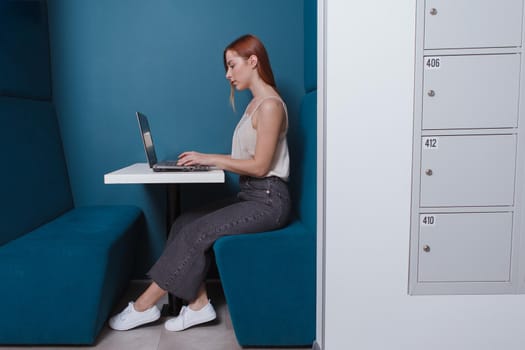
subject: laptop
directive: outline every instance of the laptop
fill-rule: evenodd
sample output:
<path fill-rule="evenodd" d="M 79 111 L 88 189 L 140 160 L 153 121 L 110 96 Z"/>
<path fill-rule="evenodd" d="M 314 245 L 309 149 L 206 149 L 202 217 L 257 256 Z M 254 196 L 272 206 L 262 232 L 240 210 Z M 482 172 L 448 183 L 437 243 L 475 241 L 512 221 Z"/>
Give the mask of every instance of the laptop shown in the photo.
<path fill-rule="evenodd" d="M 152 136 L 147 117 L 143 114 L 139 112 L 136 112 L 138 122 L 143 143 L 146 155 L 149 165 L 152 170 L 157 172 L 162 171 L 209 171 L 212 167 L 205 165 L 197 165 L 189 166 L 177 165 L 177 161 L 164 161 L 158 162 L 157 159 Z"/>

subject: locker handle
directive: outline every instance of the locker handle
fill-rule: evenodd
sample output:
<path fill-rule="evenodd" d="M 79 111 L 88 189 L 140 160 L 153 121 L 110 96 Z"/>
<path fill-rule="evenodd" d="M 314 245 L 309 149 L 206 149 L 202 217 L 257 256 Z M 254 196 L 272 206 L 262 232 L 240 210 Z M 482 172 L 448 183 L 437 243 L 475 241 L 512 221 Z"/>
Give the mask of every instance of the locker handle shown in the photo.
<path fill-rule="evenodd" d="M 438 12 L 436 8 L 432 8 L 430 11 L 430 14 L 434 16 L 437 15 Z"/>
<path fill-rule="evenodd" d="M 430 252 L 430 250 L 431 250 L 429 245 L 425 245 L 424 244 L 423 249 L 425 252 Z"/>
<path fill-rule="evenodd" d="M 428 176 L 432 176 L 433 174 L 433 173 L 432 169 L 427 169 L 426 171 L 425 169 L 425 174 Z"/>
<path fill-rule="evenodd" d="M 428 96 L 433 97 L 435 96 L 435 91 L 433 90 L 429 90 L 428 92 Z"/>

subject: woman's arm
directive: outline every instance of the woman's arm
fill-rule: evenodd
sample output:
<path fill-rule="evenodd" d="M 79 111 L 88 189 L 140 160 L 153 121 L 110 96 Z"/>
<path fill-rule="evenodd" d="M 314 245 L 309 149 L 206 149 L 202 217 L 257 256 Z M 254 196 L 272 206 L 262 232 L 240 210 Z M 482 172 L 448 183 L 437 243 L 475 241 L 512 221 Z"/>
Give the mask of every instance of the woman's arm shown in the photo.
<path fill-rule="evenodd" d="M 210 154 L 206 154 L 195 152 L 184 152 L 179 157 L 179 164 L 184 165 L 193 165 L 197 164 L 208 165 L 213 165 L 225 170 L 233 172 L 242 175 L 246 175 L 258 177 L 262 177 L 268 173 L 270 169 L 278 143 L 280 135 L 286 122 L 285 112 L 281 102 L 273 99 L 264 102 L 259 108 L 252 119 L 253 126 L 256 130 L 257 138 L 254 157 L 251 159 L 232 159 L 230 155 Z"/>

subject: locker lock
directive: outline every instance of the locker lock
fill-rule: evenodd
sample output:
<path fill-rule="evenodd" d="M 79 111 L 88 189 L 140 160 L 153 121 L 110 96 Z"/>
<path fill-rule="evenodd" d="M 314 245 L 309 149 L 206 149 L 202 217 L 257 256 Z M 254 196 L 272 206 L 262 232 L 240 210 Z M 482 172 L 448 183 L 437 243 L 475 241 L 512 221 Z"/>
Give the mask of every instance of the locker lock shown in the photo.
<path fill-rule="evenodd" d="M 424 245 L 423 247 L 423 251 L 426 252 L 430 252 L 430 246 L 428 245 Z"/>
<path fill-rule="evenodd" d="M 430 11 L 430 14 L 434 16 L 437 15 L 438 12 L 436 8 L 432 8 Z"/>
<path fill-rule="evenodd" d="M 431 169 L 427 169 L 426 171 L 425 169 L 425 173 L 427 176 L 431 176 L 433 175 L 433 171 Z"/>
<path fill-rule="evenodd" d="M 435 91 L 433 90 L 429 90 L 428 92 L 428 96 L 433 97 L 435 96 Z"/>

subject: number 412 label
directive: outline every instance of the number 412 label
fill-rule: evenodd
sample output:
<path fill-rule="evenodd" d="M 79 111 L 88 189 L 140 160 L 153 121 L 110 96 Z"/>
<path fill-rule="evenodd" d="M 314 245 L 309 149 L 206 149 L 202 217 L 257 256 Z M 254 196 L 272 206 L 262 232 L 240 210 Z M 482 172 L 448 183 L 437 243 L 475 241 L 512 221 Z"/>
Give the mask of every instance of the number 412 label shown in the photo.
<path fill-rule="evenodd" d="M 431 150 L 438 149 L 439 142 L 439 138 L 437 137 L 424 137 L 423 140 L 423 147 L 426 149 Z"/>
<path fill-rule="evenodd" d="M 436 217 L 433 215 L 421 215 L 421 225 L 428 226 L 434 226 L 436 223 Z"/>

